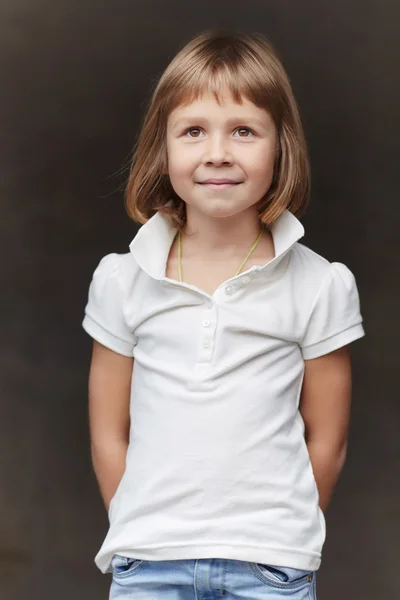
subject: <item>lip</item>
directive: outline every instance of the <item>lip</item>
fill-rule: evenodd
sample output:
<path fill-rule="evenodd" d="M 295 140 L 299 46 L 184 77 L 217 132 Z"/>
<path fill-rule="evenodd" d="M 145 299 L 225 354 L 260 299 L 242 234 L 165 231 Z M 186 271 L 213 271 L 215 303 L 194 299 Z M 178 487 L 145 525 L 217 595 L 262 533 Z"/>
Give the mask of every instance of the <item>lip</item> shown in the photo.
<path fill-rule="evenodd" d="M 229 183 L 201 183 L 202 187 L 204 187 L 210 190 L 215 190 L 220 191 L 233 188 L 233 187 L 237 187 L 239 185 L 239 181 L 238 183 L 231 182 Z"/>
<path fill-rule="evenodd" d="M 241 182 L 228 179 L 222 179 L 224 178 L 219 179 L 213 178 L 214 179 L 209 179 L 199 183 L 203 184 L 207 184 L 220 185 L 228 184 L 235 185 Z"/>
<path fill-rule="evenodd" d="M 211 190 L 216 190 L 221 191 L 226 189 L 230 189 L 237 186 L 243 182 L 226 179 L 211 179 L 203 182 L 199 182 L 200 185 Z"/>

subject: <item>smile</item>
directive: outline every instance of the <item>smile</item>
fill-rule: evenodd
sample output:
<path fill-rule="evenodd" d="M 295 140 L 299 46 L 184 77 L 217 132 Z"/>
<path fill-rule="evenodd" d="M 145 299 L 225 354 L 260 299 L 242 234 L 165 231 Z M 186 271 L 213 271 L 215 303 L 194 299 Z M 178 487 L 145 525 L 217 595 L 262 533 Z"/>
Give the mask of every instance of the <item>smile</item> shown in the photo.
<path fill-rule="evenodd" d="M 234 187 L 240 184 L 242 182 L 236 182 L 238 183 L 233 182 L 227 183 L 229 182 L 226 182 L 222 183 L 201 183 L 199 184 L 210 189 L 218 189 L 218 190 L 230 188 Z"/>

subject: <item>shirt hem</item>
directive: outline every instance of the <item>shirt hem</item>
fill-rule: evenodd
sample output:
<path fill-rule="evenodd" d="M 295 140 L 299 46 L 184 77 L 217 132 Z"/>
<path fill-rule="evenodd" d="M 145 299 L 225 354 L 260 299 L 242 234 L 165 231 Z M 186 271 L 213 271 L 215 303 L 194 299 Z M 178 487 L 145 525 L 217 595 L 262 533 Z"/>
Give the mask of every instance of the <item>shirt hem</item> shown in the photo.
<path fill-rule="evenodd" d="M 303 359 L 306 360 L 313 359 L 329 353 L 346 345 L 364 336 L 365 334 L 364 329 L 361 323 L 354 325 L 344 331 L 332 336 L 325 340 L 302 348 Z"/>
<path fill-rule="evenodd" d="M 168 560 L 190 560 L 212 558 L 228 559 L 267 564 L 305 570 L 316 571 L 321 565 L 321 553 L 294 549 L 257 547 L 253 546 L 209 545 L 203 546 L 199 545 L 185 546 L 142 547 L 136 550 L 115 549 L 111 551 L 99 553 L 95 559 L 95 563 L 102 573 L 108 573 L 112 571 L 111 562 L 113 555 L 117 554 L 131 558 L 142 560 L 153 560 L 157 561 Z"/>

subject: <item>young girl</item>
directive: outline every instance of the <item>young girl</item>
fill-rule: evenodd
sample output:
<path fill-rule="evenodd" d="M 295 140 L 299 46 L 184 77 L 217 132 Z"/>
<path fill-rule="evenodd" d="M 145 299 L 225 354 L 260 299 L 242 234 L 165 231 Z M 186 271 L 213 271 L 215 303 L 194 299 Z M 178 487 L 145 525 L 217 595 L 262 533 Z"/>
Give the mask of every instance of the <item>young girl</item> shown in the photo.
<path fill-rule="evenodd" d="M 364 335 L 355 279 L 345 264 L 329 262 L 299 242 L 305 232 L 297 217 L 304 211 L 310 187 L 306 146 L 297 107 L 284 69 L 269 43 L 260 35 L 248 36 L 205 32 L 182 49 L 167 68 L 154 91 L 138 142 L 127 189 L 127 212 L 142 225 L 126 254 L 111 253 L 103 258 L 93 274 L 83 327 L 95 339 L 89 381 L 90 426 L 93 464 L 110 521 L 109 531 L 95 561 L 102 573 L 113 572 L 110 599 L 150 600 L 277 599 L 316 599 L 316 577 L 325 536 L 324 513 L 345 459 L 351 389 L 351 374 L 348 344 Z"/>

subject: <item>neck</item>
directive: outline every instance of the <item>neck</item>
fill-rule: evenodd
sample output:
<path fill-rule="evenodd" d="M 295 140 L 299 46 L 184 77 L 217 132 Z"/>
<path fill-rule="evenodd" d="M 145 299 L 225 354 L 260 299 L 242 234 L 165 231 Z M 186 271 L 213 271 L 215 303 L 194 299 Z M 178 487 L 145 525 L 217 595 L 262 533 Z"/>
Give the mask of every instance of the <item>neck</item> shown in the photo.
<path fill-rule="evenodd" d="M 210 217 L 194 210 L 192 206 L 186 205 L 187 221 L 183 233 L 186 255 L 196 254 L 204 256 L 211 255 L 229 258 L 241 255 L 249 249 L 256 239 L 261 229 L 261 225 L 254 207 L 233 216 L 220 218 Z"/>

